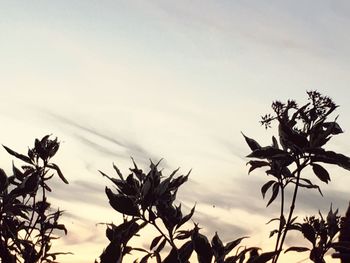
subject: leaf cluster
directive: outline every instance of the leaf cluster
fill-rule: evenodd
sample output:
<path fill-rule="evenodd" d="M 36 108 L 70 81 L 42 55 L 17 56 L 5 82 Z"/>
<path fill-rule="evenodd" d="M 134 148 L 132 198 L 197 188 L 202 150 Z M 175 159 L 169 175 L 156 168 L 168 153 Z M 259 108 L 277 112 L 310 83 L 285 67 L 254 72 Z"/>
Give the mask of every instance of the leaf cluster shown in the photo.
<path fill-rule="evenodd" d="M 60 231 L 68 232 L 63 224 L 59 223 L 59 219 L 64 211 L 53 209 L 47 198 L 47 192 L 52 192 L 48 183 L 54 174 L 52 171 L 56 172 L 65 183 L 69 183 L 64 177 L 59 167 L 50 161 L 59 148 L 59 142 L 55 139 L 50 139 L 49 134 L 40 140 L 36 139 L 33 148 L 28 149 L 27 155 L 21 154 L 5 146 L 5 150 L 11 155 L 25 163 L 20 167 L 16 167 L 14 162 L 12 166 L 12 175 L 8 176 L 4 170 L 0 169 L 0 262 L 16 263 L 17 262 L 33 263 L 42 262 L 55 262 L 58 255 L 66 253 L 58 252 L 51 252 L 52 241 L 58 238 L 55 232 Z"/>

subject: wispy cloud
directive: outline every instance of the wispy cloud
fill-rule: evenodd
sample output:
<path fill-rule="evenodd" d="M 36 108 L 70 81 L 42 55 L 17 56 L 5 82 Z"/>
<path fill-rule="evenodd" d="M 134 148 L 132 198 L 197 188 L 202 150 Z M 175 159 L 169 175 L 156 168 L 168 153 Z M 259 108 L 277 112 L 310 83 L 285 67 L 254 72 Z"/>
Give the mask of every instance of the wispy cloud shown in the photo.
<path fill-rule="evenodd" d="M 140 162 L 144 164 L 149 164 L 149 159 L 156 160 L 156 161 L 160 159 L 159 157 L 143 148 L 139 143 L 132 142 L 125 138 L 125 136 L 117 135 L 120 139 L 117 139 L 106 132 L 89 126 L 84 124 L 80 121 L 70 119 L 66 117 L 53 113 L 48 113 L 48 116 L 57 121 L 63 124 L 72 128 L 71 134 L 85 145 L 97 151 L 106 155 L 115 156 L 122 158 L 130 158 L 130 156 L 134 157 Z M 162 166 L 166 165 L 166 161 L 164 161 Z"/>

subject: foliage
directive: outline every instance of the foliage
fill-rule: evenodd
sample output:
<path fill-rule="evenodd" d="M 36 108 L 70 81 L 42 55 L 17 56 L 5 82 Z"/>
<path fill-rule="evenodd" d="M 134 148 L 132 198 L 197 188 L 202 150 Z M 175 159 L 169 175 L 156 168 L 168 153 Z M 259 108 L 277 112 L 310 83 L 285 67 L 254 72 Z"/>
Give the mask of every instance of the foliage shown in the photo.
<path fill-rule="evenodd" d="M 56 164 L 51 162 L 51 158 L 55 155 L 59 148 L 59 142 L 55 139 L 51 140 L 48 135 L 39 140 L 36 138 L 34 147 L 29 149 L 27 155 L 20 154 L 5 146 L 5 150 L 11 155 L 24 162 L 20 169 L 13 164 L 12 171 L 13 175 L 7 176 L 4 170 L 0 169 L 0 262 L 7 263 L 14 263 L 18 262 L 31 263 L 44 262 L 42 263 L 56 262 L 57 255 L 64 254 L 60 252 L 51 252 L 52 241 L 58 238 L 54 232 L 58 230 L 67 233 L 65 226 L 59 223 L 59 219 L 64 211 L 53 209 L 47 198 L 47 192 L 52 192 L 48 183 L 53 176 L 52 172 L 55 171 L 64 183 L 68 184 L 60 169 Z"/>
<path fill-rule="evenodd" d="M 125 178 L 115 165 L 113 166 L 119 178 L 111 177 L 102 172 L 100 173 L 109 179 L 115 186 L 116 193 L 106 186 L 106 194 L 112 208 L 123 215 L 124 220 L 120 225 L 111 224 L 107 225 L 106 235 L 110 243 L 100 256 L 100 263 L 121 263 L 125 255 L 130 253 L 134 250 L 142 252 L 146 254 L 141 258 L 140 263 L 144 263 L 153 258 L 159 263 L 187 263 L 194 252 L 199 263 L 209 263 L 213 261 L 219 263 L 243 263 L 248 253 L 250 254 L 247 263 L 265 263 L 273 257 L 274 252 L 258 254 L 258 247 L 238 249 L 234 255 L 229 255 L 232 250 L 237 247 L 245 236 L 224 244 L 216 232 L 210 243 L 208 238 L 199 231 L 198 224 L 194 224 L 193 229 L 183 230 L 184 225 L 192 218 L 195 210 L 195 205 L 189 213 L 184 215 L 181 208 L 181 204 L 175 205 L 177 191 L 188 179 L 190 172 L 186 175 L 175 176 L 179 168 L 166 177 L 162 175 L 162 171 L 158 169 L 159 163 L 155 164 L 151 161 L 149 173 L 144 173 L 133 160 L 134 167 L 130 169 L 131 173 Z M 152 226 L 158 231 L 159 235 L 153 238 L 148 249 L 132 247 L 127 244 L 145 226 Z M 167 247 L 171 250 L 167 254 L 162 252 Z"/>
<path fill-rule="evenodd" d="M 316 189 L 322 194 L 319 186 L 302 174 L 307 167 L 311 167 L 315 175 L 321 182 L 328 183 L 331 179 L 329 173 L 321 164 L 323 163 L 337 165 L 350 171 L 350 158 L 342 154 L 326 150 L 325 146 L 332 137 L 343 132 L 337 121 L 337 117 L 329 122 L 330 115 L 338 106 L 328 97 L 322 95 L 316 91 L 307 92 L 309 102 L 301 106 L 292 100 L 288 100 L 286 104 L 276 100 L 272 105 L 274 115 L 268 114 L 262 117 L 261 123 L 267 128 L 271 127 L 272 122 L 277 121 L 278 125 L 278 136 L 280 144 L 273 135 L 272 140 L 272 145 L 263 147 L 255 140 L 243 135 L 252 152 L 247 156 L 254 159 L 248 162 L 250 166 L 249 172 L 262 167 L 267 167 L 266 174 L 273 177 L 261 187 L 263 198 L 270 189 L 271 196 L 267 204 L 268 207 L 279 195 L 281 199 L 280 206 L 280 216 L 274 220 L 279 221 L 278 228 L 271 232 L 270 237 L 277 235 L 275 249 L 276 254 L 271 262 L 276 263 L 281 252 L 288 231 L 297 228 L 312 243 L 313 247 L 310 251 L 310 259 L 317 263 L 322 262 L 324 254 L 329 248 L 335 235 L 339 230 L 339 218 L 331 210 L 328 217 L 333 218 L 331 222 L 311 217 L 307 218 L 305 224 L 296 224 L 293 216 L 299 188 Z M 288 214 L 286 210 L 286 189 L 289 185 L 293 187 L 293 193 Z M 288 250 L 304 251 L 304 248 L 295 248 Z M 323 223 L 322 229 L 317 228 Z"/>

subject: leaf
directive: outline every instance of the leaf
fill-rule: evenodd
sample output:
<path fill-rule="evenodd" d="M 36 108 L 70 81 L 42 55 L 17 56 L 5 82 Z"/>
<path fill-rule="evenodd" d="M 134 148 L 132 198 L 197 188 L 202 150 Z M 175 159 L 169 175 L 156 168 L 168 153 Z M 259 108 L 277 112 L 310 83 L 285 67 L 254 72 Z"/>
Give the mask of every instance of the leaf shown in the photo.
<path fill-rule="evenodd" d="M 273 142 L 272 146 L 277 149 L 279 149 L 279 146 L 276 138 L 274 137 L 276 136 L 272 136 L 272 144 Z"/>
<path fill-rule="evenodd" d="M 116 172 L 120 178 L 120 179 L 124 181 L 123 175 L 122 174 L 117 166 L 113 163 L 113 167 Z"/>
<path fill-rule="evenodd" d="M 147 263 L 148 258 L 152 255 L 150 254 L 145 255 L 141 260 L 140 263 Z"/>
<path fill-rule="evenodd" d="M 177 225 L 176 227 L 177 229 L 179 228 L 185 223 L 192 218 L 193 215 L 195 210 L 195 205 L 194 205 L 190 212 L 190 213 L 183 217 Z"/>
<path fill-rule="evenodd" d="M 110 243 L 107 247 L 103 252 L 100 257 L 100 263 L 112 263 L 110 262 L 121 263 L 122 261 L 121 248 L 121 244 L 118 242 L 110 242 Z"/>
<path fill-rule="evenodd" d="M 163 240 L 155 250 L 156 253 L 158 253 L 163 249 L 166 244 L 166 242 L 167 242 L 165 238 Z"/>
<path fill-rule="evenodd" d="M 269 261 L 279 252 L 275 251 L 272 251 L 274 252 L 269 252 L 263 253 L 258 256 L 253 260 L 252 259 L 251 263 L 265 263 Z"/>
<path fill-rule="evenodd" d="M 156 237 L 152 240 L 150 247 L 150 250 L 152 250 L 159 242 L 163 236 L 161 235 Z"/>
<path fill-rule="evenodd" d="M 273 184 L 272 194 L 270 199 L 267 205 L 267 207 L 275 200 L 279 192 L 279 183 L 277 182 L 275 182 L 274 186 Z"/>
<path fill-rule="evenodd" d="M 124 214 L 132 216 L 139 216 L 140 214 L 138 207 L 132 199 L 126 196 L 124 196 L 120 194 L 115 194 L 107 187 L 106 186 L 105 190 L 107 197 L 108 195 L 110 205 L 117 211 Z"/>
<path fill-rule="evenodd" d="M 269 162 L 256 160 L 252 160 L 248 162 L 247 165 L 250 164 L 251 166 L 248 172 L 248 174 L 254 170 L 261 167 L 268 166 L 270 165 Z"/>
<path fill-rule="evenodd" d="M 189 241 L 184 244 L 177 250 L 176 250 L 173 248 L 168 255 L 163 261 L 162 263 L 169 263 L 184 262 L 188 262 L 189 259 L 193 251 L 193 246 L 192 241 Z"/>
<path fill-rule="evenodd" d="M 64 183 L 69 184 L 69 183 L 64 176 L 60 169 L 56 164 L 52 163 L 48 164 L 47 163 L 47 167 L 51 168 L 55 170 L 56 170 L 57 173 L 60 178 Z"/>
<path fill-rule="evenodd" d="M 240 244 L 240 242 L 244 239 L 248 237 L 242 237 L 240 238 L 239 238 L 226 244 L 224 248 L 225 254 L 225 255 L 229 254 L 232 250 L 233 249 L 239 244 Z"/>
<path fill-rule="evenodd" d="M 0 168 L 0 193 L 4 191 L 7 187 L 8 185 L 8 179 L 6 174 L 3 169 Z M 2 196 L 1 197 L 2 199 Z"/>
<path fill-rule="evenodd" d="M 18 153 L 3 145 L 3 146 L 8 153 L 23 161 L 27 163 L 32 164 L 32 162 L 30 158 L 24 155 Z"/>
<path fill-rule="evenodd" d="M 307 148 L 306 151 L 315 155 L 311 156 L 311 161 L 314 162 L 322 162 L 331 164 L 335 164 L 345 169 L 350 171 L 350 158 L 342 154 L 336 153 L 332 151 L 325 151 L 324 149 L 318 148 Z"/>
<path fill-rule="evenodd" d="M 309 251 L 310 249 L 306 247 L 298 247 L 294 246 L 289 248 L 283 253 L 291 252 L 289 251 L 302 252 Z"/>
<path fill-rule="evenodd" d="M 241 133 L 245 139 L 248 145 L 252 151 L 254 151 L 261 148 L 261 147 L 258 142 L 255 141 L 255 140 L 248 137 L 243 134 L 243 132 L 241 132 Z"/>
<path fill-rule="evenodd" d="M 329 180 L 330 182 L 330 177 L 328 171 L 320 165 L 313 163 L 311 164 L 314 172 L 317 177 L 322 181 L 326 183 L 328 183 Z"/>
<path fill-rule="evenodd" d="M 303 223 L 305 224 L 302 224 L 301 230 L 305 238 L 307 239 L 314 245 L 316 241 L 316 235 L 315 231 L 312 226 L 307 223 Z"/>
<path fill-rule="evenodd" d="M 201 263 L 211 263 L 213 255 L 212 249 L 210 244 L 206 236 L 203 235 L 198 232 L 198 228 L 196 227 L 193 234 L 191 238 L 193 242 L 195 253 L 196 251 L 198 262 Z"/>
<path fill-rule="evenodd" d="M 262 186 L 261 191 L 263 198 L 265 198 L 265 195 L 267 191 L 275 182 L 274 180 L 271 180 L 269 181 Z"/>
<path fill-rule="evenodd" d="M 272 237 L 279 232 L 279 231 L 275 229 L 271 231 L 269 237 L 270 239 Z"/>
<path fill-rule="evenodd" d="M 271 146 L 267 146 L 259 149 L 254 150 L 252 153 L 247 156 L 248 157 L 252 158 L 267 159 L 285 159 L 289 157 L 290 157 L 288 153 L 289 152 L 284 151 L 280 149 L 277 149 Z"/>
<path fill-rule="evenodd" d="M 215 258 L 217 262 L 222 262 L 223 258 L 224 260 L 225 253 L 225 249 L 223 244 L 216 231 L 215 234 L 213 238 L 212 239 L 211 243 Z"/>

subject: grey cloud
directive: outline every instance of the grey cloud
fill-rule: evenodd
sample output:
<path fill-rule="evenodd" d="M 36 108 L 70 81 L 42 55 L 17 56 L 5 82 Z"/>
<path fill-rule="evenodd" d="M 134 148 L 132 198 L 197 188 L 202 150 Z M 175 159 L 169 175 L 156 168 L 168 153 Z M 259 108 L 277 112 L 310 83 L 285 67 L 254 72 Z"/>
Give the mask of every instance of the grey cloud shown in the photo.
<path fill-rule="evenodd" d="M 118 140 L 104 132 L 98 130 L 82 124 L 74 120 L 58 115 L 54 113 L 48 113 L 49 116 L 57 121 L 74 128 L 73 136 L 79 140 L 86 145 L 99 152 L 107 155 L 120 157 L 123 158 L 129 158 L 129 156 L 132 156 L 140 162 L 144 164 L 148 163 L 150 158 L 153 160 L 159 160 L 160 158 L 146 150 L 141 146 L 136 143 L 129 141 L 126 138 Z M 88 135 L 92 135 L 107 142 L 107 145 L 103 145 L 96 142 L 92 139 L 87 139 Z M 164 161 L 163 166 L 167 163 Z M 116 146 L 119 148 L 114 148 Z"/>
<path fill-rule="evenodd" d="M 107 206 L 108 202 L 104 194 L 104 186 L 97 183 L 86 181 L 77 180 L 72 182 L 68 185 L 63 184 L 60 182 L 54 182 L 50 186 L 54 190 L 50 194 L 53 198 L 66 201 L 84 203 L 84 204 L 100 206 Z"/>

